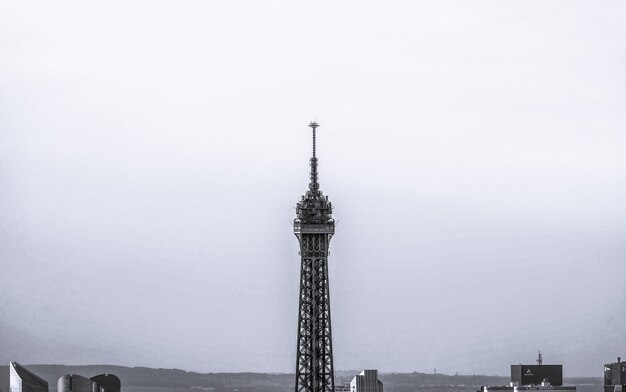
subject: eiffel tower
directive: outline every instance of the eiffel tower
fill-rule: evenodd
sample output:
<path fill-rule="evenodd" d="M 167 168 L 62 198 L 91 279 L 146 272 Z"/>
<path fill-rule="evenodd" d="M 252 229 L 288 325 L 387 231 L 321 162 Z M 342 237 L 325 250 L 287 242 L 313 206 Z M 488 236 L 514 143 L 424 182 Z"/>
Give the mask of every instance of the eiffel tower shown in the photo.
<path fill-rule="evenodd" d="M 312 128 L 313 140 L 312 156 L 310 160 L 310 179 L 309 188 L 297 204 L 296 209 L 297 216 L 294 221 L 294 233 L 299 240 L 301 261 L 299 302 L 295 392 L 334 392 L 334 381 L 328 268 L 329 243 L 335 231 L 335 225 L 332 216 L 332 206 L 327 196 L 323 195 L 319 188 L 316 152 L 316 131 L 320 124 L 312 121 L 308 126 Z"/>

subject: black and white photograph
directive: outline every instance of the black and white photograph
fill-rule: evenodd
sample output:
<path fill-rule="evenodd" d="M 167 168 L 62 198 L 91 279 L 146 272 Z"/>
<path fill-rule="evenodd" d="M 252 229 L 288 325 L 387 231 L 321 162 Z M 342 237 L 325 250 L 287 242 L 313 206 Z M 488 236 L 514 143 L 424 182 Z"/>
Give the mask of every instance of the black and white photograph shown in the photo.
<path fill-rule="evenodd" d="M 626 392 L 626 2 L 619 0 L 440 0 L 307 0 L 161 0 L 59 1 L 0 0 L 0 392 Z"/>

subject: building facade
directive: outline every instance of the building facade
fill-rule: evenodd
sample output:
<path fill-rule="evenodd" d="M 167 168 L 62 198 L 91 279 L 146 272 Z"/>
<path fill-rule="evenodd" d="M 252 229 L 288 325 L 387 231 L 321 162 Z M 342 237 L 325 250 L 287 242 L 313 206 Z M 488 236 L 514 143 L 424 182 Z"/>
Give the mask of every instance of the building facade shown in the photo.
<path fill-rule="evenodd" d="M 480 390 L 482 392 L 554 392 L 576 392 L 577 389 L 576 386 L 563 386 L 541 385 L 527 385 L 523 386 L 482 386 Z"/>
<path fill-rule="evenodd" d="M 351 387 L 349 382 L 342 385 L 335 385 L 335 387 L 334 391 L 337 392 L 351 392 Z"/>
<path fill-rule="evenodd" d="M 25 368 L 17 362 L 9 362 L 9 382 L 10 392 L 48 392 L 48 382 Z"/>
<path fill-rule="evenodd" d="M 100 388 L 102 392 L 121 392 L 121 383 L 120 379 L 116 376 L 112 374 L 101 374 L 90 378 L 93 382 L 97 383 Z"/>
<path fill-rule="evenodd" d="M 90 379 L 83 376 L 72 374 L 67 374 L 62 376 L 58 379 L 57 386 L 57 392 L 102 392 L 98 384 Z"/>
<path fill-rule="evenodd" d="M 617 357 L 617 362 L 610 363 L 604 365 L 604 392 L 615 392 L 626 391 L 626 362 L 621 361 L 621 357 Z"/>
<path fill-rule="evenodd" d="M 377 370 L 364 370 L 354 377 L 350 384 L 350 392 L 383 392 L 383 383 L 378 379 L 378 375 Z"/>
<path fill-rule="evenodd" d="M 526 365 L 522 364 L 516 365 L 511 365 L 511 378 L 510 385 L 506 386 L 481 386 L 480 392 L 518 392 L 553 391 L 576 392 L 576 386 L 563 386 L 563 374 L 562 365 L 544 365 L 541 353 L 539 353 L 536 365 Z"/>
<path fill-rule="evenodd" d="M 559 386 L 563 385 L 563 380 L 562 373 L 563 375 L 562 365 L 546 365 L 542 364 L 530 365 L 524 365 L 520 364 L 518 365 L 511 365 L 511 383 L 514 385 L 539 385 L 547 383 L 554 386 Z"/>
<path fill-rule="evenodd" d="M 102 374 L 89 378 L 80 375 L 70 374 L 66 374 L 59 378 L 57 384 L 57 392 L 121 392 L 121 382 L 119 378 L 112 374 Z"/>

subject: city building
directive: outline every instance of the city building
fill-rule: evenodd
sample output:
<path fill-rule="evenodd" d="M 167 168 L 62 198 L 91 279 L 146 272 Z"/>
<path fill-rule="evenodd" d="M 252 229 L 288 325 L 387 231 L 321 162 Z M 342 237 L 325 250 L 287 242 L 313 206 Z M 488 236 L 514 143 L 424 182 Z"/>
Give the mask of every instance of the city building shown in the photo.
<path fill-rule="evenodd" d="M 334 391 L 337 392 L 349 392 L 351 391 L 351 387 L 349 382 L 342 385 L 335 385 L 335 387 Z"/>
<path fill-rule="evenodd" d="M 57 392 L 102 392 L 98 384 L 90 379 L 83 376 L 72 374 L 67 374 L 62 376 L 58 379 L 57 386 Z"/>
<path fill-rule="evenodd" d="M 481 386 L 480 392 L 514 392 L 557 391 L 576 392 L 576 386 L 563 386 L 563 374 L 562 365 L 544 365 L 541 352 L 539 352 L 537 363 L 533 365 L 527 365 L 521 364 L 515 365 L 511 365 L 511 380 L 509 386 Z"/>
<path fill-rule="evenodd" d="M 103 392 L 121 392 L 121 383 L 120 379 L 116 376 L 112 374 L 101 374 L 90 378 L 93 382 L 97 383 Z"/>
<path fill-rule="evenodd" d="M 538 355 L 537 363 L 533 365 L 524 365 L 520 364 L 516 365 L 511 365 L 511 382 L 513 386 L 522 385 L 538 385 L 547 383 L 553 386 L 563 386 L 562 365 L 547 365 L 543 364 L 542 355 L 540 351 Z"/>
<path fill-rule="evenodd" d="M 48 392 L 48 382 L 25 368 L 17 362 L 9 362 L 9 380 L 10 392 Z"/>
<path fill-rule="evenodd" d="M 378 379 L 378 375 L 377 370 L 364 370 L 354 377 L 350 383 L 350 392 L 383 392 L 383 383 Z"/>
<path fill-rule="evenodd" d="M 322 195 L 318 181 L 316 150 L 316 131 L 319 126 L 315 121 L 309 124 L 313 133 L 312 156 L 310 160 L 310 180 L 308 189 L 297 204 L 293 228 L 300 245 L 301 266 L 299 299 L 297 347 L 295 377 L 295 392 L 335 392 L 333 364 L 328 266 L 329 244 L 335 230 L 335 224 L 332 215 L 332 206 L 327 196 Z"/>
<path fill-rule="evenodd" d="M 102 374 L 89 378 L 80 375 L 70 374 L 66 374 L 58 379 L 57 386 L 57 392 L 121 392 L 121 382 L 119 378 L 112 374 Z"/>
<path fill-rule="evenodd" d="M 576 386 L 562 386 L 540 385 L 529 385 L 525 386 L 481 386 L 480 392 L 542 392 L 551 391 L 560 392 L 558 391 L 567 392 L 576 392 Z"/>
<path fill-rule="evenodd" d="M 621 357 L 617 357 L 617 362 L 610 363 L 604 365 L 604 392 L 617 392 L 626 391 L 626 362 L 621 362 Z"/>

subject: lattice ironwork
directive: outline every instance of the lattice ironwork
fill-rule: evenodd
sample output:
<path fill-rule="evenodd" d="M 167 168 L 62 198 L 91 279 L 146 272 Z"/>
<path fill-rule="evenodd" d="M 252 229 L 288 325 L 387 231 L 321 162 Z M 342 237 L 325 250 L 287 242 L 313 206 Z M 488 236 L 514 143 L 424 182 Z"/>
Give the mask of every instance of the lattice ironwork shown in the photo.
<path fill-rule="evenodd" d="M 317 159 L 315 155 L 315 135 L 318 124 L 312 122 L 310 126 L 313 130 L 313 155 L 311 159 L 311 168 L 309 189 L 297 204 L 297 217 L 294 221 L 294 231 L 300 243 L 301 267 L 298 323 L 295 392 L 334 392 L 334 379 L 332 345 L 330 301 L 328 270 L 329 243 L 334 233 L 334 221 L 332 217 L 332 205 L 319 189 L 317 167 Z"/>

